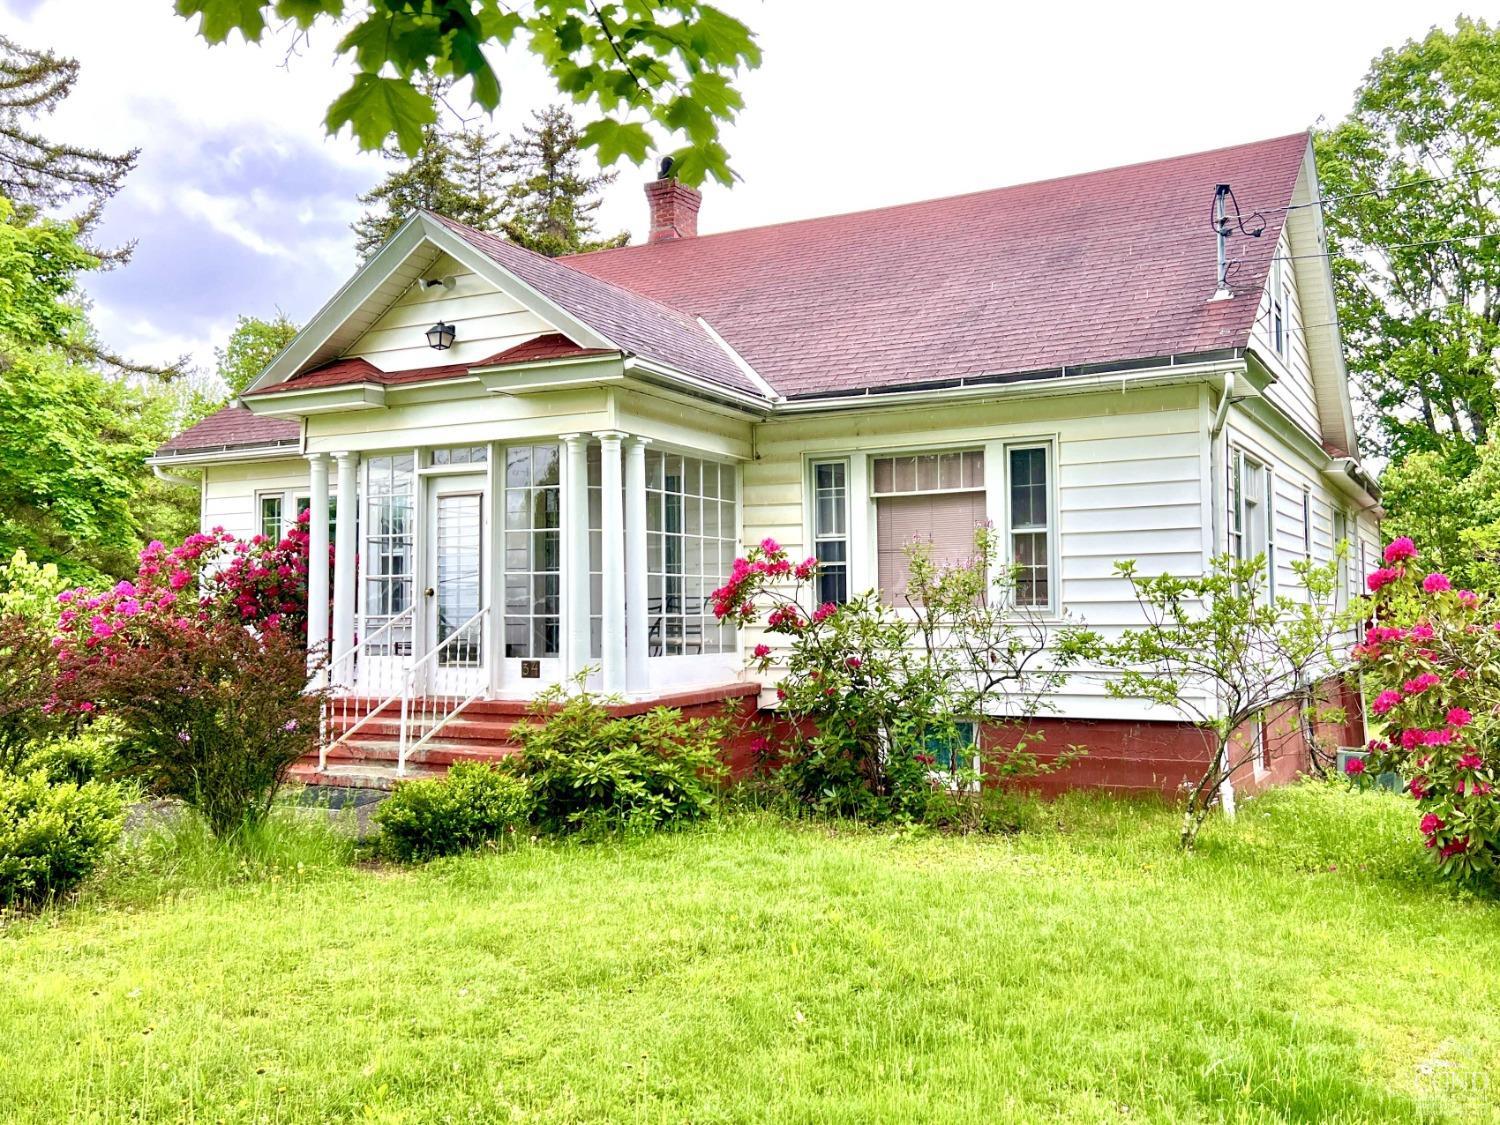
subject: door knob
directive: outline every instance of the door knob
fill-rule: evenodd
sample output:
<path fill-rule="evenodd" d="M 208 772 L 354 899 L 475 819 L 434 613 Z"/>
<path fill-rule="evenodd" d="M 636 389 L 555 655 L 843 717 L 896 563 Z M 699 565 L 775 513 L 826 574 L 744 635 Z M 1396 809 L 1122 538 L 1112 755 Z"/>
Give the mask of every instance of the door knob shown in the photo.
<path fill-rule="evenodd" d="M 429 585 L 424 591 L 424 595 L 427 597 L 433 597 L 435 594 L 435 589 Z"/>

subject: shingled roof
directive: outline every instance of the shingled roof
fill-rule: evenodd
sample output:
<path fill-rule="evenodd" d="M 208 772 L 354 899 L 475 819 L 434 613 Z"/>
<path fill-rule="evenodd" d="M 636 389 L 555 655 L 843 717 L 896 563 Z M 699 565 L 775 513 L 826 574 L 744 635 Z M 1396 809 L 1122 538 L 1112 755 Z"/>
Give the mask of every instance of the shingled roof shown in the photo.
<path fill-rule="evenodd" d="M 938 200 L 705 236 L 667 240 L 560 259 L 567 266 L 708 321 L 778 393 L 793 397 L 1214 351 L 1246 346 L 1285 212 L 1308 145 L 1301 133 L 1264 142 Z M 1264 207 L 1270 220 L 1262 238 L 1231 237 L 1233 300 L 1209 302 L 1215 287 L 1215 249 L 1209 214 L 1216 184 L 1229 182 L 1246 213 Z"/>
<path fill-rule="evenodd" d="M 234 451 L 250 447 L 296 445 L 300 440 L 301 424 L 290 419 L 259 416 L 240 406 L 232 404 L 220 409 L 181 433 L 157 450 L 156 456 L 166 457 L 213 451 Z"/>
<path fill-rule="evenodd" d="M 551 259 L 441 216 L 430 217 L 511 274 L 621 348 L 722 388 L 765 400 L 764 380 L 778 397 L 801 398 L 944 384 L 966 378 L 1013 375 L 1217 352 L 1247 346 L 1287 205 L 1291 201 L 1309 141 L 1302 133 L 1261 142 L 938 200 Z M 1263 208 L 1269 221 L 1261 238 L 1234 233 L 1229 243 L 1234 298 L 1215 302 L 1215 248 L 1208 215 L 1215 187 L 1229 182 L 1246 214 Z M 275 440 L 295 423 L 223 411 L 169 443 L 163 452 L 224 445 L 230 425 L 234 445 Z M 392 383 L 464 373 L 460 365 L 386 374 L 361 359 L 343 359 L 290 380 L 304 386 L 367 380 Z M 494 356 L 480 365 L 592 353 L 551 333 L 518 347 L 538 354 Z M 748 375 L 714 333 L 751 366 Z"/>

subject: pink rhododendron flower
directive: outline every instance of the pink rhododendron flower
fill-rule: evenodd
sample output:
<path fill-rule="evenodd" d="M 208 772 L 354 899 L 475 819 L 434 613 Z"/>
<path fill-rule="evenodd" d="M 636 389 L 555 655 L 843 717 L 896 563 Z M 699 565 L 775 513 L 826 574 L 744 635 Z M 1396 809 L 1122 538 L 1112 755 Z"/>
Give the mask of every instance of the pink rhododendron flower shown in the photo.
<path fill-rule="evenodd" d="M 1460 727 L 1467 725 L 1472 721 L 1472 712 L 1462 707 L 1453 707 L 1446 713 L 1446 720 L 1451 726 Z"/>
<path fill-rule="evenodd" d="M 1389 567 L 1399 562 L 1416 557 L 1417 550 L 1413 541 L 1410 537 L 1398 537 L 1385 547 L 1384 560 Z"/>
<path fill-rule="evenodd" d="M 770 646 L 764 643 L 758 643 L 753 650 L 753 656 L 757 659 L 763 659 L 768 658 L 771 654 L 771 650 Z"/>
<path fill-rule="evenodd" d="M 769 747 L 769 740 L 763 735 L 756 735 L 749 744 L 749 749 L 754 753 L 763 755 Z"/>
<path fill-rule="evenodd" d="M 1404 748 L 1409 750 L 1414 749 L 1423 744 L 1423 732 L 1416 729 L 1406 729 L 1401 732 L 1400 739 L 1401 744 Z"/>
<path fill-rule="evenodd" d="M 1457 596 L 1460 602 L 1467 608 L 1474 608 L 1478 603 L 1478 597 L 1472 590 L 1459 590 Z"/>
<path fill-rule="evenodd" d="M 1475 770 L 1483 767 L 1483 761 L 1480 755 L 1472 753 L 1468 753 L 1460 756 L 1457 761 L 1457 767 L 1461 769 Z"/>
<path fill-rule="evenodd" d="M 816 558 L 810 557 L 797 565 L 795 572 L 795 577 L 801 581 L 808 581 L 816 572 L 818 565 Z"/>
<path fill-rule="evenodd" d="M 1363 759 L 1359 758 L 1348 758 L 1345 763 L 1345 772 L 1350 775 L 1360 775 L 1364 773 L 1366 769 L 1366 765 Z"/>
<path fill-rule="evenodd" d="M 1408 787 L 1410 794 L 1414 799 L 1419 800 L 1423 799 L 1427 794 L 1426 782 L 1425 778 L 1415 777 L 1409 782 Z"/>
<path fill-rule="evenodd" d="M 1450 580 L 1446 575 L 1434 572 L 1429 574 L 1423 579 L 1422 586 L 1425 592 L 1434 593 L 1447 591 L 1452 588 Z"/>
<path fill-rule="evenodd" d="M 834 615 L 837 611 L 837 606 L 831 602 L 824 602 L 813 612 L 812 616 L 813 622 L 821 622 Z"/>
<path fill-rule="evenodd" d="M 1456 837 L 1440 849 L 1440 854 L 1442 858 L 1448 858 L 1454 855 L 1460 854 L 1467 850 L 1468 842 L 1466 838 L 1462 837 Z"/>
<path fill-rule="evenodd" d="M 1430 688 L 1438 685 L 1441 681 L 1440 677 L 1433 673 L 1424 673 L 1403 683 L 1403 690 L 1409 695 L 1418 694 Z"/>
<path fill-rule="evenodd" d="M 761 550 L 767 554 L 775 554 L 779 553 L 781 549 L 779 543 L 773 537 L 767 537 L 761 541 L 760 546 Z"/>
<path fill-rule="evenodd" d="M 1390 568 L 1380 568 L 1371 572 L 1367 577 L 1367 587 L 1371 593 L 1377 592 L 1385 586 L 1399 579 L 1402 575 L 1401 570 Z"/>
<path fill-rule="evenodd" d="M 1450 744 L 1453 740 L 1453 731 L 1449 729 L 1434 729 L 1421 731 L 1421 744 L 1429 746 Z"/>
<path fill-rule="evenodd" d="M 1439 831 L 1445 826 L 1445 822 L 1435 814 L 1429 813 L 1420 820 L 1419 828 L 1423 835 L 1431 836 Z"/>
<path fill-rule="evenodd" d="M 862 665 L 862 660 L 856 656 L 852 656 L 846 659 L 846 667 L 852 670 L 858 670 Z"/>
<path fill-rule="evenodd" d="M 1425 622 L 1419 622 L 1411 628 L 1409 635 L 1410 639 L 1414 641 L 1425 641 L 1433 639 L 1434 635 L 1434 631 L 1431 625 Z"/>
<path fill-rule="evenodd" d="M 1402 696 L 1398 691 L 1388 690 L 1380 693 L 1371 705 L 1371 710 L 1378 715 L 1384 715 L 1402 702 Z"/>

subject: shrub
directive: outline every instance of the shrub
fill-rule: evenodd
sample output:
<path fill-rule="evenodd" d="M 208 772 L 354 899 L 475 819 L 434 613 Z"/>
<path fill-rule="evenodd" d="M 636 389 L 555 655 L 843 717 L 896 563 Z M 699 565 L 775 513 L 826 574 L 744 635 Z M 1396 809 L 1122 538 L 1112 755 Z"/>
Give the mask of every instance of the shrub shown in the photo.
<path fill-rule="evenodd" d="M 41 770 L 52 783 L 72 782 L 81 785 L 92 780 L 112 780 L 119 774 L 121 766 L 117 751 L 119 736 L 113 723 L 105 720 L 90 724 L 75 734 L 32 745 L 24 755 L 22 769 L 26 772 Z"/>
<path fill-rule="evenodd" d="M 0 906 L 30 905 L 71 889 L 86 878 L 119 837 L 123 822 L 123 802 L 116 788 L 96 782 L 51 784 L 41 771 L 24 776 L 0 775 Z"/>
<path fill-rule="evenodd" d="M 763 617 L 768 631 L 790 642 L 779 655 L 764 643 L 753 651 L 759 670 L 779 669 L 778 711 L 785 721 L 777 727 L 773 779 L 801 809 L 868 819 L 929 819 L 942 824 L 983 824 L 981 780 L 1038 776 L 1069 763 L 1079 751 L 1071 747 L 1047 764 L 1034 751 L 1043 733 L 1031 723 L 1066 679 L 1077 631 L 1065 626 L 1054 629 L 1051 641 L 1039 615 L 1015 605 L 1012 576 L 997 558 L 997 540 L 987 527 L 976 533 L 975 556 L 962 563 L 940 567 L 919 544 L 908 549 L 910 575 L 904 608 L 886 606 L 874 592 L 809 609 L 819 572 L 815 558 L 794 565 L 779 544 L 769 538 L 736 561 L 727 583 L 713 594 L 715 615 L 744 625 Z"/>
<path fill-rule="evenodd" d="M 98 595 L 81 589 L 62 592 L 58 639 L 58 703 L 71 712 L 112 716 L 122 733 L 119 755 L 122 773 L 139 778 L 154 793 L 183 800 L 200 812 L 217 836 L 264 818 L 292 763 L 315 748 L 322 696 L 307 690 L 308 662 L 297 604 L 298 568 L 285 561 L 268 571 L 262 563 L 306 548 L 301 541 L 284 540 L 270 556 L 265 541 L 242 545 L 221 532 L 192 536 L 172 552 L 155 542 L 143 550 L 137 579 Z"/>
<path fill-rule="evenodd" d="M 453 765 L 445 778 L 400 782 L 390 796 L 377 807 L 374 818 L 381 828 L 381 847 L 392 857 L 405 862 L 420 861 L 469 850 L 492 843 L 526 825 L 532 808 L 532 795 L 525 779 L 484 762 L 461 762 Z"/>
<path fill-rule="evenodd" d="M 710 816 L 715 809 L 719 784 L 725 773 L 720 747 L 731 729 L 729 718 L 687 719 L 677 710 L 661 708 L 633 716 L 612 716 L 602 700 L 582 690 L 570 694 L 560 685 L 539 696 L 533 714 L 538 721 L 520 724 L 512 734 L 520 749 L 503 763 L 505 768 L 528 781 L 534 802 L 533 821 L 548 831 L 646 831 Z"/>
<path fill-rule="evenodd" d="M 1500 623 L 1494 598 L 1456 589 L 1446 575 L 1421 567 L 1413 540 L 1399 537 L 1386 548 L 1385 565 L 1369 576 L 1375 622 L 1353 652 L 1365 677 L 1370 710 L 1387 726 L 1386 738 L 1371 741 L 1367 760 L 1349 762 L 1350 771 L 1362 781 L 1385 771 L 1401 772 L 1419 815 L 1419 829 L 1439 873 L 1458 878 L 1493 877 L 1500 868 L 1500 758 Z"/>

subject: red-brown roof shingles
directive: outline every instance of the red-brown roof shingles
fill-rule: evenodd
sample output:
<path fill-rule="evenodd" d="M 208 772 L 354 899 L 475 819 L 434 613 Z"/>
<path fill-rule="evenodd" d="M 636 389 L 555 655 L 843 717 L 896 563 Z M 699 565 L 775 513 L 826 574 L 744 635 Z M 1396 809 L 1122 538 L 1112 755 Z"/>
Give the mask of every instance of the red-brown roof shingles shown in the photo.
<path fill-rule="evenodd" d="M 733 232 L 633 246 L 561 259 L 564 264 L 707 320 L 781 395 L 800 396 L 1209 351 L 1246 345 L 1283 216 L 1308 144 L 1305 133 L 1264 142 L 964 196 Z M 1209 216 L 1216 183 L 1230 183 L 1247 216 L 1257 207 L 1267 208 L 1269 221 L 1261 239 L 1235 233 L 1229 242 L 1234 300 L 1208 302 L 1215 287 L 1215 247 Z"/>
<path fill-rule="evenodd" d="M 295 445 L 300 439 L 301 427 L 297 420 L 259 416 L 240 406 L 231 404 L 222 408 L 176 436 L 157 451 L 157 456 L 169 456 L 213 450 L 227 450 L 256 446 Z"/>

